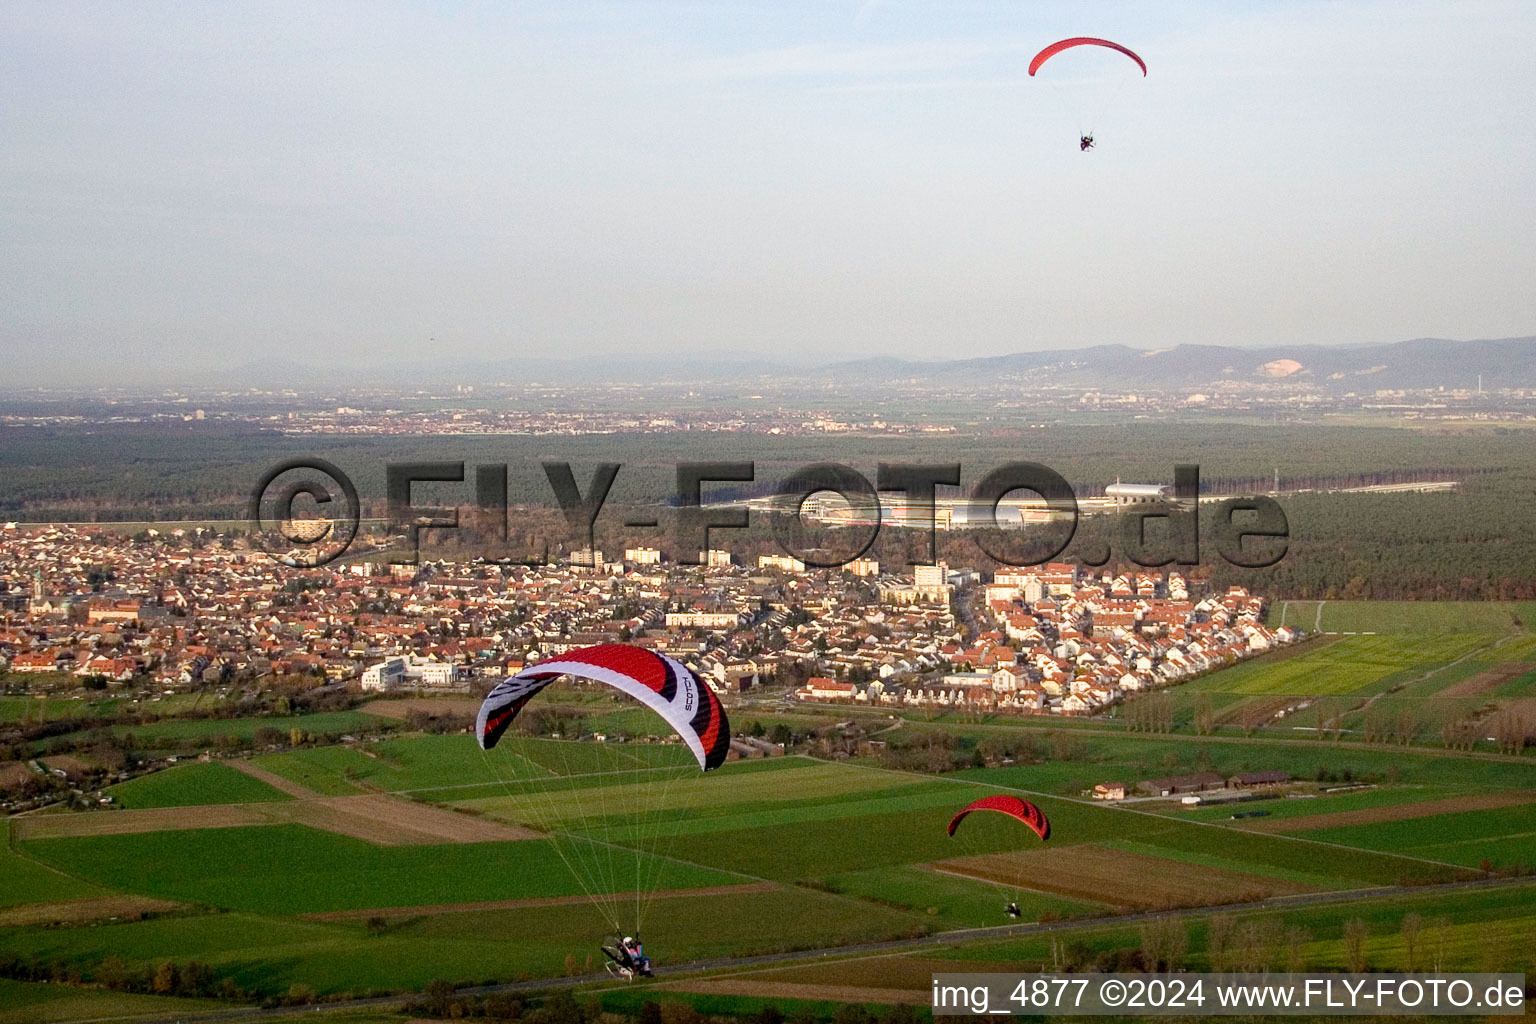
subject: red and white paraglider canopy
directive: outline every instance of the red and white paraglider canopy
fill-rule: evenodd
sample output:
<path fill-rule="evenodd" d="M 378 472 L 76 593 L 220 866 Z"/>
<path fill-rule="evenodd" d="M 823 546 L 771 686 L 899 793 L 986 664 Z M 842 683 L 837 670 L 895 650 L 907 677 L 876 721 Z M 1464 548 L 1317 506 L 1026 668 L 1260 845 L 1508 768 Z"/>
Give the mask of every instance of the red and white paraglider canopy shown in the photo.
<path fill-rule="evenodd" d="M 486 697 L 477 715 L 476 736 L 482 749 L 492 749 L 526 703 L 558 678 L 568 675 L 609 685 L 631 696 L 663 717 L 687 744 L 705 772 L 726 761 L 731 731 L 718 697 L 692 671 L 678 661 L 649 649 L 623 644 L 605 644 L 574 650 L 527 668 L 498 684 Z"/>
<path fill-rule="evenodd" d="M 947 828 L 948 835 L 952 837 L 962 820 L 975 811 L 996 811 L 1018 819 L 1035 832 L 1043 840 L 1048 840 L 1050 835 L 1050 824 L 1043 814 L 1035 805 L 1016 796 L 997 795 L 981 798 L 971 803 L 954 816 Z"/>
<path fill-rule="evenodd" d="M 1031 77 L 1035 76 L 1040 67 L 1055 55 L 1065 50 L 1086 45 L 1105 47 L 1115 50 L 1129 57 L 1141 68 L 1144 78 L 1147 73 L 1147 66 L 1140 56 L 1128 48 L 1118 43 L 1108 40 L 1091 37 L 1073 37 L 1051 44 L 1040 51 L 1031 61 L 1028 68 L 1028 73 Z"/>

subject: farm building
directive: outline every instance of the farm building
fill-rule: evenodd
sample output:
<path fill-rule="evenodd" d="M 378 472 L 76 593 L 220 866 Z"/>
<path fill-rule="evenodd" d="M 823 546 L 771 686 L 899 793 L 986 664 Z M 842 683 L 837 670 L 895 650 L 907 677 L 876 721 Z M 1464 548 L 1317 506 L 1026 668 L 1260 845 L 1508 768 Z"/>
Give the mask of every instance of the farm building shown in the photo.
<path fill-rule="evenodd" d="M 1136 787 L 1139 792 L 1160 796 L 1168 796 L 1189 793 L 1195 793 L 1223 789 L 1227 781 L 1216 772 L 1204 772 L 1191 775 L 1177 776 L 1139 781 Z"/>
<path fill-rule="evenodd" d="M 1255 788 L 1279 785 L 1289 782 L 1291 778 L 1287 772 L 1279 770 L 1262 771 L 1238 773 L 1227 780 L 1227 787 L 1233 789 Z"/>

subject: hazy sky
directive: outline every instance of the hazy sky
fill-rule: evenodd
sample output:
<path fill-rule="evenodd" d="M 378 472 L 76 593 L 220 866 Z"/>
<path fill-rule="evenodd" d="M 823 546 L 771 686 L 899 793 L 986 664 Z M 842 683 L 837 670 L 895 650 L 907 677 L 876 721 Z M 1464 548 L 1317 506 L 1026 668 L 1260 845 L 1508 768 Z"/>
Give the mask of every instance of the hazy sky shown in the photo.
<path fill-rule="evenodd" d="M 0 349 L 13 376 L 113 359 L 204 369 L 270 357 L 312 362 L 700 350 L 829 355 L 972 355 L 1109 342 L 1139 345 L 1364 342 L 1536 334 L 1536 5 L 1529 2 L 1108 3 L 966 0 L 768 3 L 104 4 L 11 1 L 0 7 Z M 1106 49 L 1071 51 L 1028 79 L 1028 57 L 1051 40 L 1084 33 L 1117 39 L 1141 53 L 1150 76 Z M 1099 148 L 1079 153 L 1078 127 L 1095 130 Z"/>

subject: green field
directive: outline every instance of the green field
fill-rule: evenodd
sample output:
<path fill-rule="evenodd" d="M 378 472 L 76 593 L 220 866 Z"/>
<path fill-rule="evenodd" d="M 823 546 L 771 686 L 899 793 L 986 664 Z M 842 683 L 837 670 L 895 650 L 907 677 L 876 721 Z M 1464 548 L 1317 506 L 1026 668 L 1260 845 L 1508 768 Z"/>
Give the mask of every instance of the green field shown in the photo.
<path fill-rule="evenodd" d="M 136 778 L 103 790 L 124 808 L 165 807 L 276 801 L 292 799 L 288 795 L 261 781 L 217 761 L 176 766 L 167 770 Z"/>
<path fill-rule="evenodd" d="M 1325 632 L 1344 633 L 1390 633 L 1394 634 L 1447 633 L 1501 634 L 1536 628 L 1536 602 L 1322 601 L 1275 601 L 1270 608 L 1268 623 L 1274 627 L 1285 625 L 1311 630 L 1318 626 Z"/>
<path fill-rule="evenodd" d="M 1188 692 L 1212 691 L 1253 695 L 1312 695 L 1345 694 L 1370 689 L 1398 674 L 1417 668 L 1433 668 L 1490 645 L 1497 638 L 1463 634 L 1353 636 L 1286 660 L 1246 662 L 1190 684 Z"/>
<path fill-rule="evenodd" d="M 171 832 L 40 840 L 23 844 L 26 852 L 69 873 L 111 887 L 162 898 L 270 914 L 284 914 L 574 895 L 582 891 L 549 841 L 384 847 L 298 825 L 274 825 Z M 658 884 L 666 888 L 739 883 L 741 878 L 676 862 L 663 866 Z M 634 859 L 613 858 L 614 892 L 635 888 Z"/>
<path fill-rule="evenodd" d="M 189 999 L 115 992 L 0 979 L 0 1024 L 44 1024 L 152 1015 L 172 1015 L 202 1009 L 212 1010 L 225 1005 L 212 1000 Z"/>
<path fill-rule="evenodd" d="M 1519 866 L 1536 867 L 1536 803 L 1503 808 L 1445 813 L 1428 818 L 1312 830 L 1298 834 L 1326 842 L 1422 857 L 1476 868 L 1485 859 L 1498 869 Z"/>
<path fill-rule="evenodd" d="M 0 696 L 0 723 L 37 723 L 113 714 L 124 701 L 120 698 L 76 699 L 65 697 L 40 698 L 35 696 Z"/>
<path fill-rule="evenodd" d="M 1526 763 L 1464 757 L 1434 748 L 1402 748 L 1387 744 L 1343 746 L 1292 737 L 1208 738 L 1180 735 L 1162 737 L 1133 734 L 1072 735 L 1071 759 L 1051 760 L 1043 764 L 965 770 L 950 776 L 1011 786 L 1035 792 L 1077 796 L 1099 782 L 1118 781 L 1133 783 L 1140 779 L 1210 770 L 1228 776 L 1240 771 L 1279 769 L 1298 779 L 1315 779 L 1326 773 L 1334 784 L 1374 782 L 1396 785 L 1447 786 L 1464 793 L 1536 789 L 1536 759 Z M 989 735 L 1007 734 L 1005 729 L 987 729 Z"/>
<path fill-rule="evenodd" d="M 350 780 L 355 772 L 368 767 L 368 758 L 355 747 L 329 746 L 258 756 L 251 759 L 252 764 L 322 795 L 333 796 L 354 795 L 365 791 Z"/>
<path fill-rule="evenodd" d="M 655 768 L 665 771 L 695 763 L 682 745 L 576 743 L 508 736 L 492 751 L 482 751 L 468 735 L 457 734 L 382 741 L 360 746 L 315 748 L 258 756 L 254 764 L 326 795 L 344 795 L 370 788 L 392 792 L 439 791 L 480 788 L 505 795 L 509 786 L 519 793 L 534 780 L 542 782 L 593 773 L 638 771 Z"/>
<path fill-rule="evenodd" d="M 46 958 L 63 955 L 89 966 L 112 954 L 138 964 L 194 956 L 246 988 L 280 993 L 299 982 L 321 993 L 419 989 L 435 977 L 484 983 L 565 973 L 567 956 L 574 956 L 579 970 L 593 969 L 609 926 L 588 906 L 569 906 L 422 916 L 393 925 L 384 935 L 369 936 L 360 922 L 318 922 L 241 913 L 166 918 L 80 930 L 0 930 L 0 951 L 25 950 Z M 876 939 L 921 932 L 929 918 L 799 888 L 768 893 L 655 900 L 646 917 L 646 949 L 661 963 Z"/>
<path fill-rule="evenodd" d="M 1219 822 L 1229 821 L 1234 812 L 1263 811 L 1266 819 L 1280 819 L 1367 809 L 1377 807 L 1434 800 L 1460 795 L 1468 795 L 1469 790 L 1450 786 L 1427 786 L 1416 784 L 1371 786 L 1358 790 L 1300 798 L 1281 798 L 1224 805 L 1208 805 L 1199 807 L 1170 809 L 1165 812 L 1176 817 Z"/>
<path fill-rule="evenodd" d="M 0 907 L 102 896 L 106 892 L 100 887 L 77 879 L 36 861 L 13 850 L 9 844 L 0 844 Z M 6 826 L 8 839 L 9 825 L 7 821 Z"/>
<path fill-rule="evenodd" d="M 131 734 L 138 739 L 169 739 L 196 742 L 217 735 L 235 736 L 249 741 L 260 728 L 274 728 L 286 733 L 295 728 L 312 733 L 342 733 L 379 728 L 388 721 L 356 711 L 336 711 L 304 715 L 222 719 L 169 719 L 145 725 L 115 727 L 113 731 L 120 735 Z"/>

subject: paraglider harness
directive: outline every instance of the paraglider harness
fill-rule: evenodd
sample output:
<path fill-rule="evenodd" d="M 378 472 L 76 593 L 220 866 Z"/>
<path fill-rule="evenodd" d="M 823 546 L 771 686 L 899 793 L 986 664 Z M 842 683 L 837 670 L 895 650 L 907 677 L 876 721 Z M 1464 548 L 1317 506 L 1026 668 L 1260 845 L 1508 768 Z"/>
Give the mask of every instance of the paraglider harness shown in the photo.
<path fill-rule="evenodd" d="M 1080 141 L 1080 151 L 1085 152 L 1094 147 L 1094 139 L 1092 133 L 1081 136 Z"/>
<path fill-rule="evenodd" d="M 600 947 L 610 963 L 605 963 L 605 968 L 612 974 L 631 980 L 637 975 L 648 977 L 653 976 L 650 958 L 643 955 L 643 945 L 639 939 L 621 939 L 616 938 Z"/>

